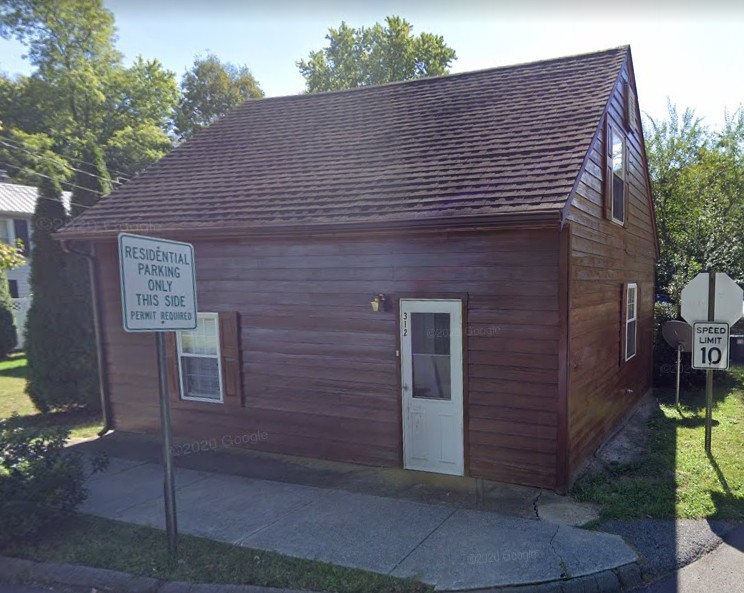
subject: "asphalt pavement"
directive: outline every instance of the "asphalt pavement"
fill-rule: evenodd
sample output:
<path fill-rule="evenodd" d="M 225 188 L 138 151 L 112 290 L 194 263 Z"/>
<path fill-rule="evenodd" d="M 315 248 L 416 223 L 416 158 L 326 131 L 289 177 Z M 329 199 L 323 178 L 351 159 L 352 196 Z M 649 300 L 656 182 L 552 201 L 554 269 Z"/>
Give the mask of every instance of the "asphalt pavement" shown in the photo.
<path fill-rule="evenodd" d="M 65 593 L 64 589 L 47 588 L 36 585 L 20 585 L 0 583 L 0 593 Z"/>
<path fill-rule="evenodd" d="M 722 544 L 716 549 L 695 562 L 662 579 L 638 591 L 638 593 L 744 593 L 744 526 L 740 526 L 729 533 Z"/>

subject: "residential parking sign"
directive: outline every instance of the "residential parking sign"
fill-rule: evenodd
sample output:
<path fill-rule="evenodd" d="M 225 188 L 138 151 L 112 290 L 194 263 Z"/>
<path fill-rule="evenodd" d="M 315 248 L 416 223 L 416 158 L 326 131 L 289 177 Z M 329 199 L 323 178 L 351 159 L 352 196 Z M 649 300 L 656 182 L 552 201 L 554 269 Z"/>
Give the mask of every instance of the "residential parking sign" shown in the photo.
<path fill-rule="evenodd" d="M 119 257 L 121 277 L 121 293 L 124 330 L 131 332 L 173 331 L 195 329 L 197 324 L 197 312 L 193 248 L 192 244 L 122 233 L 119 236 Z"/>

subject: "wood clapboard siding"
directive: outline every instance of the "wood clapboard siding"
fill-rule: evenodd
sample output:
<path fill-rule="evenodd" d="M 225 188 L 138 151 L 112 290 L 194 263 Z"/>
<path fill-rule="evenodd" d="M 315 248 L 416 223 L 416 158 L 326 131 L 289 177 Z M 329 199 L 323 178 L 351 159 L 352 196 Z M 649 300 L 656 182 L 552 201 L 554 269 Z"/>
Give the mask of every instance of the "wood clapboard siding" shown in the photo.
<path fill-rule="evenodd" d="M 399 298 L 465 298 L 465 383 L 466 471 L 469 475 L 554 488 L 557 422 L 558 282 L 558 231 L 516 231 L 415 235 L 399 238 L 366 236 L 354 237 L 204 241 L 195 243 L 199 310 L 204 311 L 237 311 L 240 321 L 243 406 L 239 408 L 210 403 L 174 402 L 172 416 L 176 438 L 216 438 L 262 430 L 268 437 L 250 446 L 267 451 L 387 466 L 402 465 L 402 440 L 397 308 Z M 99 248 L 111 398 L 116 428 L 125 431 L 154 432 L 158 430 L 157 386 L 154 339 L 151 334 L 126 334 L 122 329 L 115 245 L 101 244 Z M 384 313 L 372 313 L 369 300 L 383 292 L 388 299 Z"/>
<path fill-rule="evenodd" d="M 570 476 L 575 476 L 587 459 L 626 415 L 635 403 L 651 386 L 654 277 L 656 253 L 650 191 L 646 181 L 641 128 L 629 131 L 624 116 L 625 83 L 630 79 L 626 65 L 609 103 L 607 116 L 616 129 L 625 131 L 627 151 L 627 177 L 628 191 L 625 226 L 621 226 L 606 219 L 604 209 L 605 129 L 603 124 L 589 154 L 589 159 L 579 181 L 569 214 L 570 239 L 568 436 Z M 637 283 L 639 301 L 638 314 L 637 355 L 628 362 L 621 361 L 622 293 L 624 283 Z"/>

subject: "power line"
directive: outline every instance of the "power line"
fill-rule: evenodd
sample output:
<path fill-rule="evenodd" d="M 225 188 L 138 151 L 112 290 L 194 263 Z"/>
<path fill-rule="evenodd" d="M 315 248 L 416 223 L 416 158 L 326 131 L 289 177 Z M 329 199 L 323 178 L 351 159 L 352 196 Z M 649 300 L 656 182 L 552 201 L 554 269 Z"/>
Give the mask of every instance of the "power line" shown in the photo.
<path fill-rule="evenodd" d="M 104 195 L 100 193 L 71 183 L 66 181 L 62 181 L 60 182 L 69 186 L 96 194 L 100 197 L 104 197 Z M 47 179 L 59 181 L 59 179 L 34 171 L 29 171 L 29 173 Z M 76 206 L 82 208 L 90 208 L 94 205 L 86 205 L 70 201 L 68 203 L 72 206 Z M 17 169 L 21 169 L 14 164 L 0 162 L 3 167 L 13 167 Z M 57 201 L 55 198 L 49 198 L 37 194 L 38 198 Z"/>
<path fill-rule="evenodd" d="M 77 161 L 75 162 L 86 164 L 97 168 L 97 165 L 79 158 L 75 157 L 67 156 L 69 157 L 63 157 L 68 160 Z M 116 170 L 110 169 L 109 171 L 117 175 L 117 177 L 124 179 L 126 181 L 130 180 L 129 179 L 126 174 Z M 9 141 L 7 138 L 4 140 Z M 18 146 L 19 148 L 23 147 Z"/>
<path fill-rule="evenodd" d="M 55 163 L 58 162 L 46 156 L 31 151 L 24 147 L 12 144 L 4 140 L 0 140 L 0 144 L 12 149 L 20 150 L 34 157 Z M 121 185 L 121 181 L 110 179 L 82 170 L 78 169 L 68 164 L 65 167 L 73 171 L 87 175 L 105 181 Z"/>
<path fill-rule="evenodd" d="M 123 179 L 128 182 L 130 179 L 127 175 L 119 171 L 112 169 L 107 169 L 119 178 Z M 75 161 L 79 163 L 86 164 L 97 168 L 97 165 L 81 159 L 76 157 L 64 157 L 70 160 Z"/>

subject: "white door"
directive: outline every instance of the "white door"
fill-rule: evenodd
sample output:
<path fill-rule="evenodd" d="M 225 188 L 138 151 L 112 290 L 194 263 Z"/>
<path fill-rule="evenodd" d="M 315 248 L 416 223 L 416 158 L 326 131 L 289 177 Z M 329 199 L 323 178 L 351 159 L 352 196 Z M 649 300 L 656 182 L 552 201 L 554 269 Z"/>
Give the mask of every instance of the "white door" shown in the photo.
<path fill-rule="evenodd" d="M 464 475 L 463 398 L 462 323 L 462 304 L 460 300 L 418 300 L 400 299 L 401 358 L 404 468 L 454 475 Z"/>

